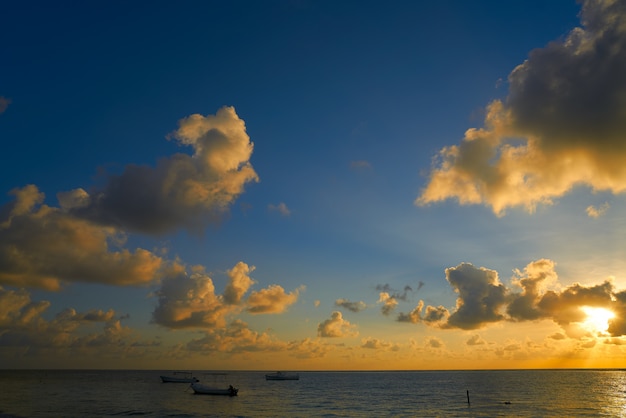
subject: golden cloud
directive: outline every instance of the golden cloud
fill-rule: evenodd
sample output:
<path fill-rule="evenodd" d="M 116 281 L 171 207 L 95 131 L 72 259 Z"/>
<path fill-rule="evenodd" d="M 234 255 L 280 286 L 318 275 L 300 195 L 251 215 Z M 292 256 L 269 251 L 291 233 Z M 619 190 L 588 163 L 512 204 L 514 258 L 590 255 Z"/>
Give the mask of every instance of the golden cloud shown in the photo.
<path fill-rule="evenodd" d="M 503 216 L 507 208 L 522 207 L 531 212 L 540 204 L 551 204 L 553 200 L 569 192 L 577 185 L 585 185 L 593 189 L 622 194 L 626 189 L 626 115 L 626 7 L 623 2 L 608 0 L 589 0 L 584 2 L 581 15 L 583 26 L 573 30 L 565 40 L 553 42 L 543 48 L 532 51 L 526 61 L 509 74 L 509 92 L 505 101 L 495 100 L 488 106 L 484 129 L 468 129 L 461 144 L 442 148 L 427 184 L 414 203 L 424 205 L 455 197 L 460 204 L 483 204 L 490 207 L 496 215 Z"/>

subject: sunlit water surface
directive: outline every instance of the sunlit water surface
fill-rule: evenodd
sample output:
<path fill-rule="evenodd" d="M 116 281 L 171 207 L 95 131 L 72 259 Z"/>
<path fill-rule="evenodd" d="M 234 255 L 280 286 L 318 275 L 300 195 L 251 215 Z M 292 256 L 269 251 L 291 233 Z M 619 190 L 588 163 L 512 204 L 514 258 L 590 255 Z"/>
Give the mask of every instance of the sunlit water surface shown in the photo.
<path fill-rule="evenodd" d="M 527 417 L 626 416 L 626 370 L 463 371 L 411 372 L 300 372 L 300 381 L 265 381 L 263 372 L 230 372 L 224 382 L 239 387 L 239 397 L 194 395 L 188 384 L 161 383 L 159 376 L 167 371 L 23 371 L 1 370 L 0 375 L 0 417 L 100 417 L 123 416 L 176 417 L 464 417 Z M 196 374 L 204 381 L 202 373 Z"/>

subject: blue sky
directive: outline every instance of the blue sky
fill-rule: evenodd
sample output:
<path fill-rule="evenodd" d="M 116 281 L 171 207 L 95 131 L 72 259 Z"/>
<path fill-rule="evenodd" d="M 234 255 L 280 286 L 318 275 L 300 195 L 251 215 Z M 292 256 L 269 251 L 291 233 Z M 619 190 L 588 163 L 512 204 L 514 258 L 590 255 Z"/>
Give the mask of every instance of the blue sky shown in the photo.
<path fill-rule="evenodd" d="M 35 3 L 6 5 L 2 24 L 8 40 L 0 46 L 0 136 L 4 148 L 0 156 L 0 295 L 6 307 L 0 314 L 0 367 L 276 368 L 282 365 L 297 369 L 586 367 L 623 367 L 624 259 L 624 114 L 626 28 L 623 1 L 557 1 L 494 2 L 326 1 L 141 2 Z M 616 316 L 598 330 L 585 321 L 584 307 L 605 308 Z"/>

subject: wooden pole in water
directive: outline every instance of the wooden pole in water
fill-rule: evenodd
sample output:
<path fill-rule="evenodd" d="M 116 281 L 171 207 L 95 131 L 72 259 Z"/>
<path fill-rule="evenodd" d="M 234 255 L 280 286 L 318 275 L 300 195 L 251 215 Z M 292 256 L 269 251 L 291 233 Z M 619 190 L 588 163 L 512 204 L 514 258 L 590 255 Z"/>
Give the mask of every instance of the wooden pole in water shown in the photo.
<path fill-rule="evenodd" d="M 469 390 L 467 390 L 467 401 L 469 407 L 470 403 Z"/>

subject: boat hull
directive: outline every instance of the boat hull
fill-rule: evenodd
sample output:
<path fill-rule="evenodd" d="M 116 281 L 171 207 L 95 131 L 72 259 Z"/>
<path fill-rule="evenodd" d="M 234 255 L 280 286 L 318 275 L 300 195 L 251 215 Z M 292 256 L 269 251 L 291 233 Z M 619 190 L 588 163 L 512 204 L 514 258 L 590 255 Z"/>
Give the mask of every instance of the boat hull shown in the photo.
<path fill-rule="evenodd" d="M 265 376 L 266 380 L 299 380 L 299 375 L 297 374 L 293 374 L 278 373 L 274 374 L 266 374 Z"/>
<path fill-rule="evenodd" d="M 238 393 L 238 389 L 231 386 L 225 389 L 206 386 L 201 384 L 196 383 L 192 383 L 191 386 L 195 394 L 212 395 L 233 396 L 237 396 Z"/>
<path fill-rule="evenodd" d="M 163 383 L 193 383 L 198 382 L 198 379 L 197 379 L 193 377 L 189 378 L 166 376 L 160 376 L 161 379 Z"/>

